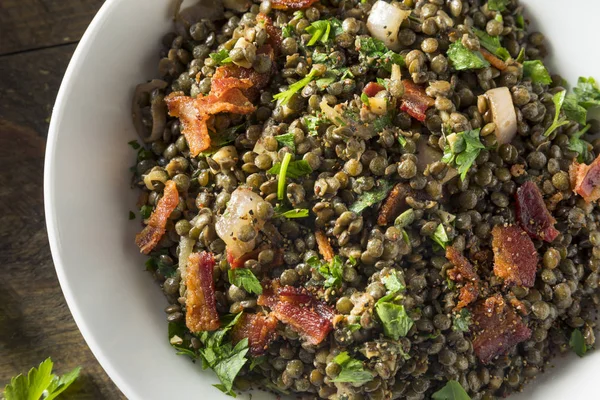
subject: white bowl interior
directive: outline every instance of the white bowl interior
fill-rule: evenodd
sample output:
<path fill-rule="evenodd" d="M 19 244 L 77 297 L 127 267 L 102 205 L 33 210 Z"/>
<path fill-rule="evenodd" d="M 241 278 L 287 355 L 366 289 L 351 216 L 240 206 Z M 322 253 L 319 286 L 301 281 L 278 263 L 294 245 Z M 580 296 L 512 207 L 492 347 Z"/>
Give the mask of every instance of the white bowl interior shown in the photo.
<path fill-rule="evenodd" d="M 171 29 L 171 3 L 163 0 L 108 0 L 94 20 L 81 42 L 66 73 L 54 110 L 47 147 L 45 177 L 46 216 L 51 247 L 59 279 L 68 304 L 81 331 L 93 352 L 107 372 L 129 399 L 153 399 L 182 398 L 200 394 L 207 399 L 225 398 L 223 394 L 210 385 L 218 381 L 211 372 L 204 372 L 185 357 L 177 356 L 168 343 L 165 315 L 162 310 L 166 303 L 159 289 L 144 270 L 144 258 L 138 252 L 133 240 L 140 227 L 139 221 L 128 221 L 129 211 L 135 209 L 136 193 L 130 189 L 129 168 L 134 160 L 134 153 L 126 143 L 137 137 L 131 122 L 130 109 L 132 91 L 136 84 L 155 76 L 161 37 Z M 590 0 L 580 0 L 569 4 L 556 0 L 527 0 L 528 16 L 535 15 L 536 26 L 550 39 L 552 55 L 549 65 L 574 84 L 579 75 L 600 77 L 598 51 L 591 51 L 600 3 Z M 544 382 L 529 388 L 514 399 L 561 399 L 570 396 L 595 398 L 595 370 L 600 369 L 600 354 L 593 352 L 581 360 L 572 356 L 554 360 L 556 366 L 539 380 Z M 271 395 L 255 394 L 255 399 L 268 399 Z"/>

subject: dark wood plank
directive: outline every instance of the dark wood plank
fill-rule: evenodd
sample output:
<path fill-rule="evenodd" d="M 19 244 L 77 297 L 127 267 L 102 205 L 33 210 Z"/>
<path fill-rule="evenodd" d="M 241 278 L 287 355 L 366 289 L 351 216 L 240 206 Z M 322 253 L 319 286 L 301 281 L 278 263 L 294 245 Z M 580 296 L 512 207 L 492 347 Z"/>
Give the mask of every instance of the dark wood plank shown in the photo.
<path fill-rule="evenodd" d="M 72 43 L 78 41 L 95 14 L 105 0 L 0 0 L 0 55 L 68 43 Z"/>
<path fill-rule="evenodd" d="M 0 268 L 0 392 L 11 377 L 26 371 L 48 357 L 53 357 L 56 372 L 63 373 L 77 366 L 82 366 L 82 377 L 65 398 L 78 399 L 119 399 L 124 398 L 102 369 L 85 343 L 69 312 L 57 280 L 49 248 L 44 219 L 43 200 L 43 166 L 45 143 L 51 109 L 63 74 L 75 46 L 70 45 L 10 56 L 0 57 L 0 99 L 0 157 L 3 166 L 0 170 Z"/>

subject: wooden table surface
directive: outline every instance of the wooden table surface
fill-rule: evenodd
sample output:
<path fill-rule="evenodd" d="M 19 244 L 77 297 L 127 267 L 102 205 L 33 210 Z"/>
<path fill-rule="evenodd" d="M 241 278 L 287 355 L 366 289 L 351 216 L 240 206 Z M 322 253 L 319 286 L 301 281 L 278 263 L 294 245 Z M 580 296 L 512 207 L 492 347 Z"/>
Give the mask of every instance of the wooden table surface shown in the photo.
<path fill-rule="evenodd" d="M 82 375 L 62 398 L 71 399 L 120 399 L 124 398 L 95 359 L 76 326 L 66 304 L 56 276 L 51 256 L 45 227 L 43 203 L 43 168 L 45 144 L 52 107 L 65 70 L 79 39 L 104 0 L 0 0 L 0 394 L 11 377 L 28 370 L 50 356 L 55 364 L 55 372 L 64 373 L 77 366 L 82 366 Z"/>

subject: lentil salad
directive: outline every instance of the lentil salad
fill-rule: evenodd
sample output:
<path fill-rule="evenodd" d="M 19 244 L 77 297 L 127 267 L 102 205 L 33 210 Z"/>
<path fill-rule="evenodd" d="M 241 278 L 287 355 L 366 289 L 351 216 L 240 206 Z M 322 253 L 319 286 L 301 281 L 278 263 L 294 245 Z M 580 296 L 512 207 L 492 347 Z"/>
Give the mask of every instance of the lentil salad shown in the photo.
<path fill-rule="evenodd" d="M 221 383 L 215 387 L 230 395 L 255 387 L 310 399 L 495 399 L 515 393 L 547 368 L 553 356 L 571 349 L 581 356 L 594 346 L 600 260 L 599 189 L 600 141 L 590 140 L 598 124 L 587 119 L 587 110 L 600 104 L 600 91 L 593 78 L 582 78 L 570 94 L 559 75 L 550 75 L 542 62 L 547 53 L 543 34 L 529 31 L 518 0 L 406 0 L 399 2 L 364 0 L 227 0 L 207 8 L 205 4 L 175 11 L 175 31 L 164 36 L 158 78 L 136 87 L 132 118 L 144 144 L 130 143 L 138 151 L 132 184 L 141 190 L 139 205 L 144 227 L 136 241 L 170 304 L 166 309 L 170 345 L 216 373 Z"/>

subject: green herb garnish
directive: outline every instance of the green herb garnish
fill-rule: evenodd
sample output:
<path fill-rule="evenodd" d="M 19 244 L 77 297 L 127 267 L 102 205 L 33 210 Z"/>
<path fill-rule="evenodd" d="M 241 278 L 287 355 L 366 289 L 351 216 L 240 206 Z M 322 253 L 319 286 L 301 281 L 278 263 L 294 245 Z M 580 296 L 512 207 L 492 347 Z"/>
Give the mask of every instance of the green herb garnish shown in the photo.
<path fill-rule="evenodd" d="M 461 180 L 464 180 L 468 171 L 476 160 L 480 153 L 480 151 L 486 147 L 480 142 L 480 129 L 472 130 L 448 135 L 446 139 L 446 144 L 442 161 L 450 165 L 454 165 L 458 168 L 458 172 L 461 176 Z"/>
<path fill-rule="evenodd" d="M 594 78 L 590 77 L 589 78 L 579 77 L 577 86 L 573 90 L 578 100 L 579 104 L 583 106 L 586 110 L 593 107 L 600 106 L 600 90 L 597 83 Z"/>
<path fill-rule="evenodd" d="M 406 290 L 404 280 L 398 271 L 392 270 L 390 273 L 382 277 L 381 279 L 388 293 L 395 293 Z"/>
<path fill-rule="evenodd" d="M 309 174 L 313 172 L 312 168 L 310 166 L 307 161 L 303 160 L 294 161 L 288 162 L 287 170 L 285 174 L 287 178 L 295 179 Z M 278 162 L 270 169 L 267 172 L 274 175 L 279 174 L 281 175 L 282 168 L 283 166 L 283 162 Z M 285 155 L 284 160 L 285 162 Z"/>
<path fill-rule="evenodd" d="M 384 200 L 387 196 L 393 187 L 393 184 L 385 180 L 378 180 L 377 183 L 377 187 L 369 191 L 362 193 L 356 201 L 350 206 L 349 210 L 357 214 L 361 214 L 365 209 L 371 206 Z"/>
<path fill-rule="evenodd" d="M 38 367 L 30 369 L 27 375 L 20 374 L 12 378 L 9 384 L 4 387 L 4 396 L 6 400 L 40 400 L 38 399 L 50 400 L 54 399 L 67 389 L 77 378 L 80 372 L 80 366 L 62 376 L 57 376 L 52 373 L 53 363 L 51 358 L 46 358 Z"/>
<path fill-rule="evenodd" d="M 221 49 L 220 51 L 212 53 L 209 54 L 209 57 L 219 65 L 223 64 L 232 63 L 232 59 L 229 56 L 229 52 L 225 49 Z"/>
<path fill-rule="evenodd" d="M 488 9 L 494 11 L 498 11 L 502 12 L 506 11 L 506 9 L 510 1 L 511 0 L 489 0 L 488 3 Z"/>
<path fill-rule="evenodd" d="M 437 227 L 433 234 L 431 235 L 431 239 L 438 244 L 444 249 L 445 249 L 449 241 L 449 239 L 446 231 L 444 225 L 440 223 Z"/>
<path fill-rule="evenodd" d="M 474 52 L 465 47 L 460 40 L 458 40 L 451 44 L 448 50 L 447 55 L 451 66 L 456 70 L 480 69 L 490 65 L 488 61 L 484 59 L 480 52 L 476 51 Z"/>
<path fill-rule="evenodd" d="M 309 215 L 309 210 L 307 209 L 292 209 L 279 214 L 279 216 L 290 219 L 303 218 L 308 217 Z"/>
<path fill-rule="evenodd" d="M 525 28 L 525 20 L 522 14 L 520 14 L 515 17 L 515 21 L 516 25 L 519 29 L 524 30 Z"/>
<path fill-rule="evenodd" d="M 363 104 L 366 104 L 364 105 L 369 106 L 369 98 L 367 94 L 363 92 L 360 97 Z"/>
<path fill-rule="evenodd" d="M 283 105 L 287 104 L 293 95 L 299 91 L 311 82 L 315 78 L 317 71 L 313 68 L 304 78 L 290 85 L 289 85 L 288 89 L 282 92 L 278 93 L 273 96 L 273 100 L 277 100 L 277 101 L 281 100 L 280 104 Z"/>
<path fill-rule="evenodd" d="M 141 146 L 137 140 L 131 140 L 133 141 L 129 141 L 128 144 L 130 146 L 135 150 L 141 149 L 140 148 Z"/>
<path fill-rule="evenodd" d="M 228 271 L 229 282 L 234 285 L 244 289 L 246 292 L 258 295 L 262 294 L 263 289 L 258 279 L 250 269 L 244 268 L 235 268 Z"/>
<path fill-rule="evenodd" d="M 470 312 L 466 308 L 462 308 L 458 314 L 454 317 L 452 327 L 453 330 L 463 332 L 468 332 L 470 326 L 472 322 L 472 316 Z"/>
<path fill-rule="evenodd" d="M 293 151 L 297 150 L 296 149 L 296 148 L 294 140 L 294 134 L 292 133 L 282 134 L 274 137 L 281 146 L 286 146 L 292 150 Z"/>
<path fill-rule="evenodd" d="M 142 218 L 143 219 L 147 219 L 151 216 L 153 209 L 153 207 L 149 205 L 145 205 L 140 208 L 140 214 Z"/>
<path fill-rule="evenodd" d="M 579 329 L 572 330 L 571 336 L 569 341 L 569 345 L 573 350 L 579 357 L 583 357 L 586 353 L 588 349 L 586 344 L 585 339 L 582 333 Z"/>
<path fill-rule="evenodd" d="M 471 28 L 480 41 L 481 46 L 482 46 L 491 53 L 497 56 L 505 61 L 510 58 L 510 54 L 507 49 L 501 46 L 500 40 L 498 36 L 490 36 L 487 32 L 480 30 L 476 28 Z"/>
<path fill-rule="evenodd" d="M 462 386 L 458 382 L 454 380 L 449 380 L 445 386 L 433 394 L 432 397 L 433 400 L 471 400 L 467 393 Z"/>
<path fill-rule="evenodd" d="M 312 36 L 306 46 L 311 46 L 315 45 L 319 41 L 324 44 L 329 40 L 331 32 L 333 31 L 333 35 L 336 36 L 342 33 L 342 22 L 336 19 L 332 19 L 330 20 L 321 20 L 315 21 L 309 26 L 305 28 L 306 32 L 312 35 Z"/>
<path fill-rule="evenodd" d="M 283 199 L 285 194 L 286 178 L 288 167 L 290 163 L 291 157 L 291 153 L 286 153 L 282 161 L 279 165 L 279 169 L 278 188 L 277 195 L 279 200 Z M 278 165 L 276 164 L 269 172 L 274 169 Z"/>
<path fill-rule="evenodd" d="M 377 314 L 382 323 L 384 330 L 384 334 L 392 339 L 397 340 L 401 337 L 405 337 L 415 322 L 408 316 L 403 305 L 396 304 L 391 301 L 382 301 L 385 299 L 390 300 L 389 296 L 385 296 L 376 303 L 375 308 Z"/>
<path fill-rule="evenodd" d="M 591 127 L 590 123 L 581 130 L 572 135 L 569 140 L 568 149 L 576 152 L 579 154 L 578 159 L 579 162 L 584 162 L 587 157 L 588 153 L 588 145 L 589 143 L 581 139 L 581 138 Z"/>
<path fill-rule="evenodd" d="M 321 275 L 325 280 L 323 286 L 327 288 L 332 287 L 339 287 L 342 285 L 343 275 L 343 263 L 340 257 L 336 255 L 330 262 L 321 262 L 318 258 L 313 256 L 307 260 L 307 264 L 312 268 L 316 269 Z"/>
<path fill-rule="evenodd" d="M 295 29 L 294 28 L 292 25 L 286 24 L 282 29 L 282 37 L 285 38 L 291 37 L 293 34 Z"/>
<path fill-rule="evenodd" d="M 371 67 L 380 67 L 389 72 L 391 71 L 392 65 L 397 64 L 401 66 L 405 65 L 404 59 L 401 55 L 390 50 L 387 47 L 382 41 L 369 36 L 357 36 L 355 43 L 356 48 L 359 52 L 359 61 L 364 62 Z"/>
<path fill-rule="evenodd" d="M 358 386 L 365 384 L 373 379 L 373 374 L 367 370 L 364 369 L 362 362 L 351 357 L 344 351 L 337 355 L 333 360 L 336 363 L 341 366 L 341 370 L 337 377 L 331 380 L 333 382 L 348 383 L 352 383 Z"/>
<path fill-rule="evenodd" d="M 548 85 L 552 83 L 550 75 L 541 60 L 533 60 L 531 61 L 523 61 L 523 74 L 524 78 L 530 78 L 533 83 L 538 83 Z"/>
<path fill-rule="evenodd" d="M 129 211 L 129 220 L 134 220 L 135 218 L 136 217 L 134 212 L 133 211 Z"/>
<path fill-rule="evenodd" d="M 548 136 L 552 134 L 556 129 L 569 123 L 569 121 L 565 118 L 560 118 L 560 113 L 563 103 L 565 99 L 566 91 L 564 90 L 557 93 L 553 96 L 553 102 L 555 106 L 555 113 L 554 117 L 553 122 L 543 135 Z"/>

